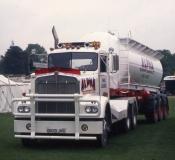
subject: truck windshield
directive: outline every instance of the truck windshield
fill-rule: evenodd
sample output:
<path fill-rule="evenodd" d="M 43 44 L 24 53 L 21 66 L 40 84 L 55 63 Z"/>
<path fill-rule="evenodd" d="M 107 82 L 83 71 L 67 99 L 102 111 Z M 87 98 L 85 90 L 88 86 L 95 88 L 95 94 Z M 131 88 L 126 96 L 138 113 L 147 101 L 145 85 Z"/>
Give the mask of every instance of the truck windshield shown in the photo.
<path fill-rule="evenodd" d="M 48 67 L 51 68 L 55 67 L 68 68 L 73 68 L 78 69 L 82 71 L 93 71 L 97 70 L 98 62 L 98 57 L 97 53 L 87 52 L 70 52 L 68 53 L 54 53 L 49 55 L 48 60 Z"/>

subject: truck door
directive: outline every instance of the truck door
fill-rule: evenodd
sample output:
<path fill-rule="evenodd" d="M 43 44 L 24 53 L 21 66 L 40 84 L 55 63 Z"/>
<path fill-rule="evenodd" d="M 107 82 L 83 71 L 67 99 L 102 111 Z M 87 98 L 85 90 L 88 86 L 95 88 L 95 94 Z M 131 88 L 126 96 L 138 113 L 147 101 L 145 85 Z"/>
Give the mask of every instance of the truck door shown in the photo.
<path fill-rule="evenodd" d="M 100 82 L 99 91 L 101 96 L 105 96 L 107 97 L 109 93 L 109 88 L 108 90 L 109 86 L 108 87 L 109 83 L 107 71 L 107 56 L 101 55 L 100 58 L 100 64 L 99 62 L 100 66 L 100 72 L 99 76 Z"/>

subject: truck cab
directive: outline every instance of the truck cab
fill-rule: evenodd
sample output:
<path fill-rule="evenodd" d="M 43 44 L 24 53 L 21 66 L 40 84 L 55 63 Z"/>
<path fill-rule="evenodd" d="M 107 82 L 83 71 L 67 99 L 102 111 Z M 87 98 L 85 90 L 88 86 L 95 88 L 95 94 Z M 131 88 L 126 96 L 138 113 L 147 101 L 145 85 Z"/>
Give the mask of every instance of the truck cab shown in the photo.
<path fill-rule="evenodd" d="M 15 137 L 22 139 L 23 144 L 28 144 L 34 139 L 63 139 L 86 140 L 97 140 L 102 146 L 106 145 L 107 139 L 107 133 L 112 122 L 111 119 L 111 112 L 109 104 L 109 88 L 108 61 L 108 56 L 98 51 L 101 43 L 93 41 L 95 42 L 65 43 L 59 44 L 60 48 L 53 51 L 48 55 L 48 68 L 46 69 L 37 70 L 32 76 L 31 83 L 31 92 L 21 99 L 13 99 L 14 107 L 14 121 Z"/>

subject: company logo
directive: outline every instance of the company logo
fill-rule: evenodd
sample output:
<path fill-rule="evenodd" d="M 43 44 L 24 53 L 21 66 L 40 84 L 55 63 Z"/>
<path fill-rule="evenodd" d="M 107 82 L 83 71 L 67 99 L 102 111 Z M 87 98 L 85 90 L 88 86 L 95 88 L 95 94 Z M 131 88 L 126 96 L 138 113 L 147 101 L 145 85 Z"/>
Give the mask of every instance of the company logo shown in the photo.
<path fill-rule="evenodd" d="M 93 78 L 83 78 L 81 84 L 81 91 L 84 92 L 94 91 L 95 89 L 95 79 Z"/>
<path fill-rule="evenodd" d="M 150 74 L 154 73 L 154 69 L 153 62 L 149 60 L 146 58 L 142 58 L 141 60 L 142 62 L 140 70 L 141 72 L 152 73 Z"/>

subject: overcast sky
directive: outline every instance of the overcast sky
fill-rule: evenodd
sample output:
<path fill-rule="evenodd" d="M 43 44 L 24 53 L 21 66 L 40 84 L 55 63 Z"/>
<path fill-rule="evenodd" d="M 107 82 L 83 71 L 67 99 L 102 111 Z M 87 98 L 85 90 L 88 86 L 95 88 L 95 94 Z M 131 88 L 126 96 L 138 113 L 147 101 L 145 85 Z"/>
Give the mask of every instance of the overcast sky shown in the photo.
<path fill-rule="evenodd" d="M 167 49 L 174 53 L 175 53 L 175 0 L 0 0 L 0 54 L 4 54 L 9 47 L 12 41 L 23 49 L 25 49 L 29 43 L 38 43 L 43 46 L 47 51 L 51 47 L 53 47 L 53 38 L 51 32 L 52 25 L 55 25 L 60 41 L 71 41 L 79 39 L 86 33 L 100 31 L 106 31 L 110 30 L 116 32 L 121 37 L 126 37 L 130 30 L 132 34 L 132 38 L 154 49 Z"/>

